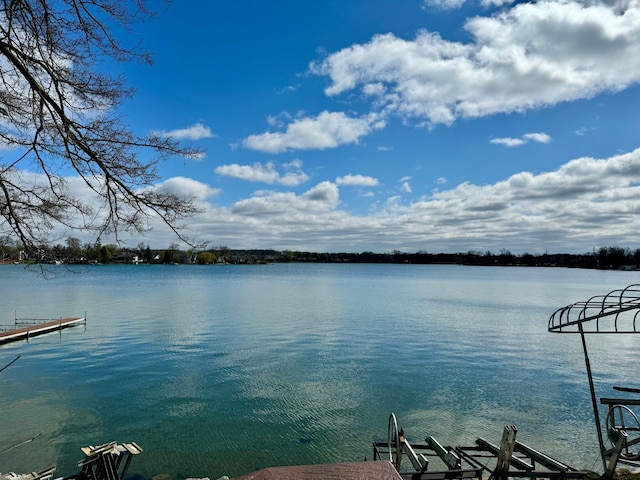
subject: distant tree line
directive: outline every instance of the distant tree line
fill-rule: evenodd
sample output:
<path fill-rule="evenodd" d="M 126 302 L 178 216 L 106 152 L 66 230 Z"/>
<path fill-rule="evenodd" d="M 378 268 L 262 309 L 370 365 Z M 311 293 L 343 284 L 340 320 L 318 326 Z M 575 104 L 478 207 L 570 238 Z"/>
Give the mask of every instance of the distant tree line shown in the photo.
<path fill-rule="evenodd" d="M 29 250 L 29 254 L 17 243 L 7 238 L 0 238 L 0 263 L 53 263 L 76 264 L 197 264 L 203 265 L 220 264 L 253 264 L 283 262 L 318 263 L 378 263 L 401 264 L 448 264 L 494 266 L 532 266 L 589 268 L 600 269 L 638 269 L 640 265 L 640 248 L 635 250 L 619 247 L 602 247 L 592 252 L 580 254 L 536 254 L 524 253 L 519 255 L 502 248 L 499 253 L 472 251 L 453 253 L 431 253 L 424 251 L 409 253 L 398 251 L 387 253 L 362 252 L 358 253 L 327 253 L 264 249 L 240 250 L 222 246 L 199 250 L 183 250 L 175 243 L 164 249 L 151 249 L 148 244 L 140 243 L 134 248 L 123 247 L 115 244 L 88 243 L 82 244 L 78 238 L 68 237 L 64 244 L 44 245 Z"/>
<path fill-rule="evenodd" d="M 514 254 L 505 249 L 501 249 L 499 253 L 472 251 L 453 253 L 431 253 L 424 251 L 419 251 L 415 253 L 408 253 L 397 251 L 382 254 L 370 252 L 354 253 L 327 253 L 295 252 L 283 251 L 284 261 L 330 263 L 396 263 L 419 264 L 449 264 L 491 266 L 548 266 L 609 269 L 635 269 L 640 267 L 640 248 L 633 251 L 628 248 L 614 247 L 602 247 L 596 251 L 582 254 L 536 254 L 524 253 L 520 255 Z"/>

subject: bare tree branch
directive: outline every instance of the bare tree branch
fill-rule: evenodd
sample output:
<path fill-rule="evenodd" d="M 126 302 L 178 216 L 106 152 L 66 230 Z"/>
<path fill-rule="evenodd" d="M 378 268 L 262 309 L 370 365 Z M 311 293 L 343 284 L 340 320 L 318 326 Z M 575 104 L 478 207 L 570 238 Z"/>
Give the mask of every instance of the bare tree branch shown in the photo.
<path fill-rule="evenodd" d="M 0 158 L 0 229 L 9 229 L 26 248 L 43 244 L 56 226 L 93 231 L 97 237 L 109 233 L 118 238 L 120 231 L 144 232 L 152 217 L 158 217 L 168 225 L 181 240 L 189 242 L 178 222 L 197 212 L 194 201 L 159 191 L 154 185 L 159 180 L 157 163 L 172 156 L 192 157 L 202 153 L 198 150 L 154 134 L 143 136 L 135 135 L 117 113 L 118 105 L 132 94 L 121 77 L 105 75 L 99 67 L 106 61 L 151 63 L 149 54 L 138 47 L 126 48 L 114 32 L 126 32 L 138 17 L 151 15 L 143 0 L 125 2 L 120 0 L 0 0 L 0 145 L 17 157 L 4 165 Z M 95 206 L 69 194 L 65 178 L 76 176 L 103 201 L 105 210 L 97 212 Z M 37 180 L 29 182 L 24 177 L 25 172 L 37 173 Z"/>

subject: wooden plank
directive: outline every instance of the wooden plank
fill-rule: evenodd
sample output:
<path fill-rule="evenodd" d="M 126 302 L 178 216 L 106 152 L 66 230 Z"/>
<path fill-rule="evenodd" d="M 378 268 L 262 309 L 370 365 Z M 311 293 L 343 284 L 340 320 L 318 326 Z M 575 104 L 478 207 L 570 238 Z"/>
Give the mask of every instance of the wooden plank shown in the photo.
<path fill-rule="evenodd" d="M 501 480 L 507 480 L 512 460 L 514 458 L 513 453 L 515 445 L 515 439 L 517 432 L 517 428 L 514 426 L 505 426 L 498 454 L 497 462 L 495 468 L 490 477 L 490 479 Z"/>
<path fill-rule="evenodd" d="M 235 477 L 231 480 L 306 480 L 329 479 L 352 480 L 403 480 L 401 476 L 390 462 L 386 461 L 372 461 L 309 465 L 274 467 L 265 468 L 239 477 Z"/>

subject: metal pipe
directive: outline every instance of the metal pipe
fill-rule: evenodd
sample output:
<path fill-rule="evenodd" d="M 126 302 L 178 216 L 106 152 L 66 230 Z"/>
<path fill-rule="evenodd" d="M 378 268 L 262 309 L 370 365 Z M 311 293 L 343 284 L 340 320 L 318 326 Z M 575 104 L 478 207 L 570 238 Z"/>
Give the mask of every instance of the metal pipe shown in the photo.
<path fill-rule="evenodd" d="M 607 471 L 607 464 L 605 456 L 605 449 L 602 432 L 595 390 L 587 348 L 585 336 L 583 329 L 582 323 L 579 323 L 578 325 L 583 347 L 586 368 L 588 376 L 590 391 L 598 439 L 600 448 L 600 452 L 603 464 L 604 471 Z"/>

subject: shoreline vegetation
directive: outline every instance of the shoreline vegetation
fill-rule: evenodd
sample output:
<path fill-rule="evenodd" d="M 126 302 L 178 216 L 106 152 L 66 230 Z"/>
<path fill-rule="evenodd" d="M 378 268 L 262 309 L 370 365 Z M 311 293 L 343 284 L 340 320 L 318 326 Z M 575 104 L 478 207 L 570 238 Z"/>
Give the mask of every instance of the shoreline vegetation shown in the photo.
<path fill-rule="evenodd" d="M 14 263 L 57 264 L 178 264 L 192 265 L 289 263 L 376 263 L 399 264 L 444 264 L 496 266 L 564 267 L 640 271 L 640 248 L 634 250 L 617 246 L 601 247 L 595 251 L 579 254 L 572 253 L 514 254 L 502 248 L 499 253 L 474 251 L 451 253 L 433 253 L 425 251 L 409 253 L 396 250 L 390 253 L 377 253 L 366 251 L 358 253 L 342 252 L 338 253 L 264 249 L 232 249 L 226 246 L 183 250 L 175 243 L 164 249 L 153 249 L 141 242 L 134 249 L 111 244 L 103 245 L 99 243 L 82 245 L 78 239 L 69 236 L 65 245 L 58 244 L 54 246 L 44 245 L 29 251 L 17 245 L 0 243 L 0 264 Z"/>

